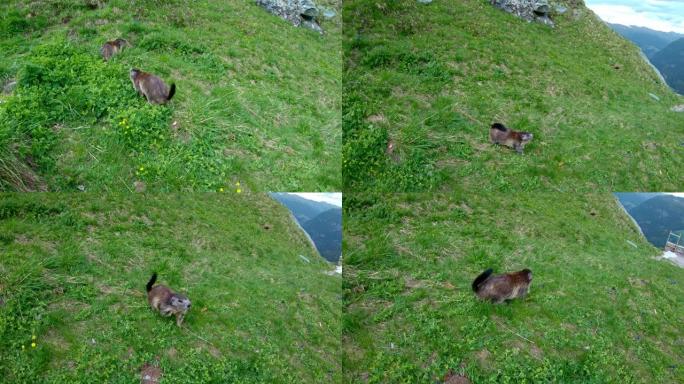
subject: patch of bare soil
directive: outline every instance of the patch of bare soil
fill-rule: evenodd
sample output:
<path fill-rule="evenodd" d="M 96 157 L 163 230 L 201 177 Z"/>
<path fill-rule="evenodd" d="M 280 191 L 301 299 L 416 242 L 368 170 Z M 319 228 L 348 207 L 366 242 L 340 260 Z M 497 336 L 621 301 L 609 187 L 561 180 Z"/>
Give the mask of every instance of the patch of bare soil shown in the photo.
<path fill-rule="evenodd" d="M 465 375 L 461 374 L 457 374 L 450 370 L 445 376 L 443 382 L 443 384 L 470 384 L 471 382 Z"/>
<path fill-rule="evenodd" d="M 141 370 L 141 384 L 154 384 L 159 383 L 162 375 L 162 371 L 157 367 L 146 363 Z"/>

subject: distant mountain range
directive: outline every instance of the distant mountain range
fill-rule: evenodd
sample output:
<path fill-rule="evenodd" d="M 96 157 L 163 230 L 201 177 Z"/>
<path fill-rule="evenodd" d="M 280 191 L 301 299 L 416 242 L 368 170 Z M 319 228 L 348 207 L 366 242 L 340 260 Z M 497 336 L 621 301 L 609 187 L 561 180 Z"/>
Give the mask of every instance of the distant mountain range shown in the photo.
<path fill-rule="evenodd" d="M 286 193 L 271 193 L 271 196 L 289 209 L 299 224 L 309 236 L 313 242 L 320 255 L 330 262 L 337 263 L 341 257 L 342 241 L 342 211 L 341 207 L 326 203 L 310 200 L 297 195 Z"/>
<path fill-rule="evenodd" d="M 673 32 L 666 32 L 658 31 L 643 27 L 635 26 L 629 26 L 607 23 L 614 31 L 631 41 L 641 48 L 641 49 L 649 59 L 658 52 L 674 41 L 684 37 L 684 35 Z"/>
<path fill-rule="evenodd" d="M 662 195 L 662 193 L 613 193 L 619 200 L 623 206 L 628 212 L 632 209 L 636 207 L 647 200 L 657 196 Z"/>
<path fill-rule="evenodd" d="M 627 26 L 616 24 L 606 23 L 616 32 L 637 45 L 661 74 L 669 86 L 679 93 L 684 95 L 684 35 L 679 33 L 658 31 L 643 27 L 633 26 Z"/>
<path fill-rule="evenodd" d="M 657 67 L 665 79 L 667 83 L 679 93 L 684 95 L 684 38 L 681 38 L 669 44 L 652 56 L 651 59 L 652 63 Z"/>
<path fill-rule="evenodd" d="M 666 194 L 640 193 L 616 193 L 616 195 L 627 211 L 634 219 L 638 224 L 648 241 L 658 248 L 663 248 L 670 231 L 680 231 L 684 230 L 684 198 Z"/>

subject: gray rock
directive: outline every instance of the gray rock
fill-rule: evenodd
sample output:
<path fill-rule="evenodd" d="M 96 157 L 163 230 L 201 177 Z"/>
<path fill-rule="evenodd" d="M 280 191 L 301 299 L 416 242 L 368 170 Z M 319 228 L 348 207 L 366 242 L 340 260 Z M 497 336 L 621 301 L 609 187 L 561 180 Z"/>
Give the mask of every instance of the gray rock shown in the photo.
<path fill-rule="evenodd" d="M 655 100 L 658 101 L 661 99 L 656 95 L 652 93 L 649 93 L 649 96 Z"/>
<path fill-rule="evenodd" d="M 14 89 L 16 87 L 17 83 L 16 81 L 8 81 L 3 87 L 3 93 L 7 94 L 11 93 Z"/>
<path fill-rule="evenodd" d="M 671 111 L 676 112 L 684 112 L 684 104 L 679 104 L 681 105 L 676 105 L 671 108 Z"/>
<path fill-rule="evenodd" d="M 320 13 L 315 4 L 310 0 L 256 0 L 256 4 L 262 7 L 270 13 L 280 17 L 290 22 L 296 26 L 301 26 L 323 33 L 323 31 L 316 19 Z"/>
<path fill-rule="evenodd" d="M 322 14 L 327 19 L 331 19 L 335 17 L 336 15 L 336 14 L 335 10 L 331 9 L 325 9 Z"/>
<path fill-rule="evenodd" d="M 559 14 L 563 14 L 566 13 L 568 8 L 564 6 L 560 5 L 556 5 L 555 7 L 555 11 Z"/>
<path fill-rule="evenodd" d="M 578 8 L 574 8 L 576 9 L 573 9 L 573 19 L 576 21 L 582 18 L 584 14 L 583 10 Z"/>
<path fill-rule="evenodd" d="M 509 13 L 513 14 L 529 22 L 536 21 L 553 27 L 554 24 L 549 15 L 550 11 L 550 6 L 547 0 L 490 0 L 490 3 L 494 6 Z"/>
<path fill-rule="evenodd" d="M 429 4 L 433 1 L 431 0 L 418 0 L 419 3 L 425 4 Z"/>

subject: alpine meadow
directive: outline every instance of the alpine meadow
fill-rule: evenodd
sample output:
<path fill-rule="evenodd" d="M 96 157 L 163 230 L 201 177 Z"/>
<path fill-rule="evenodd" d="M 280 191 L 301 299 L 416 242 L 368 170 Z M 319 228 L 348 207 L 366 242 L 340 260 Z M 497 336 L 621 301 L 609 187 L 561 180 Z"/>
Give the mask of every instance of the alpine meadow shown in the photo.
<path fill-rule="evenodd" d="M 4 194 L 0 202 L 0 381 L 11 383 L 301 383 L 337 382 L 341 378 L 340 354 L 341 276 L 330 272 L 335 268 L 320 257 L 285 208 L 266 194 L 160 194 L 153 196 L 138 194 L 52 194 Z M 187 295 L 193 303 L 180 328 L 172 318 L 162 317 L 148 305 L 145 286 L 153 272 L 158 272 L 158 282 Z"/>
<path fill-rule="evenodd" d="M 50 0 L 29 2 L 9 0 L 0 4 L 0 84 L 5 90 L 0 96 L 0 191 L 129 191 L 144 189 L 154 191 L 220 191 L 240 182 L 245 190 L 272 191 L 328 191 L 341 189 L 341 1 L 321 0 L 320 5 L 336 11 L 337 16 L 320 20 L 324 33 L 297 27 L 268 12 L 254 2 L 233 1 L 145 0 Z M 131 67 L 151 72 L 178 87 L 174 97 L 166 106 L 150 105 L 135 92 L 128 75 Z M 119 37 L 131 43 L 107 62 L 100 55 L 100 46 Z"/>
<path fill-rule="evenodd" d="M 550 2 L 563 8 L 551 7 L 550 15 L 556 26 L 522 20 L 491 5 L 489 0 L 433 1 L 396 0 L 392 1 L 348 0 L 344 5 L 343 164 L 345 190 L 394 191 L 456 190 L 507 191 L 675 190 L 684 188 L 680 170 L 684 157 L 682 143 L 683 115 L 670 109 L 684 100 L 662 83 L 636 47 L 608 27 L 579 0 Z M 526 146 L 524 156 L 488 142 L 488 126 L 498 122 L 517 130 L 534 133 L 534 139 Z"/>
<path fill-rule="evenodd" d="M 365 194 L 345 195 L 343 361 L 345 383 L 680 383 L 684 378 L 684 338 L 681 323 L 684 313 L 684 269 L 655 258 L 663 253 L 645 239 L 611 193 L 580 195 L 553 193 L 518 193 L 514 198 L 495 194 Z M 527 296 L 498 305 L 476 298 L 470 283 L 489 267 L 497 274 L 530 268 L 533 276 Z"/>

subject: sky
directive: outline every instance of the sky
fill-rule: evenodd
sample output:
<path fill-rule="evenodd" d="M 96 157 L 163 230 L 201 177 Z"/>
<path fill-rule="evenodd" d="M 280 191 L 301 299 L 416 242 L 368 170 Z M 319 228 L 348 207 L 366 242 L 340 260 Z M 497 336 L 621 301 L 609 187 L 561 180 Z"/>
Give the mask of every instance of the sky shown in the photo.
<path fill-rule="evenodd" d="M 618 24 L 640 26 L 660 31 L 684 33 L 684 0 L 585 0 L 585 4 L 605 21 Z"/>
<path fill-rule="evenodd" d="M 332 193 L 292 193 L 292 194 L 311 200 L 315 201 L 328 203 L 340 207 L 342 206 L 342 193 L 338 192 Z"/>

